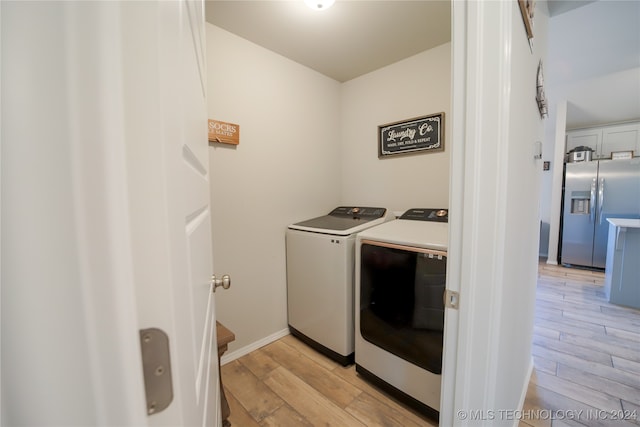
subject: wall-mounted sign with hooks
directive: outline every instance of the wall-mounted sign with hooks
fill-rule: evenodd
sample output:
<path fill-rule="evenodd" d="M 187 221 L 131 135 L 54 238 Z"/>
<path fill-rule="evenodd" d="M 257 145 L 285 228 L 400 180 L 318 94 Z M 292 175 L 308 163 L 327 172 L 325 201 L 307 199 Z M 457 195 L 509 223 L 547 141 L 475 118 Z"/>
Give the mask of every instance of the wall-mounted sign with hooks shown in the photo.
<path fill-rule="evenodd" d="M 239 144 L 239 125 L 215 120 L 208 120 L 208 138 L 209 142 L 223 143 L 237 145 Z"/>

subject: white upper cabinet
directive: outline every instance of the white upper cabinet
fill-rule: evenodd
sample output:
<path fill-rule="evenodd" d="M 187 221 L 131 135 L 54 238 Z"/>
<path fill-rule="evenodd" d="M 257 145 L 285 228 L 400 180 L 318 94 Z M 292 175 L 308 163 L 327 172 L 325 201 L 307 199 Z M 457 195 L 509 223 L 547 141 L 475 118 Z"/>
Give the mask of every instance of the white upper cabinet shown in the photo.
<path fill-rule="evenodd" d="M 640 122 L 615 125 L 568 131 L 567 134 L 566 151 L 567 153 L 577 147 L 584 146 L 593 149 L 593 159 L 602 159 L 611 158 L 612 152 L 627 151 L 633 151 L 633 157 L 640 156 Z"/>
<path fill-rule="evenodd" d="M 607 127 L 603 128 L 602 145 L 601 151 L 602 157 L 610 158 L 612 152 L 625 151 L 634 151 L 633 156 L 640 156 L 640 123 L 635 123 L 631 124 Z"/>
<path fill-rule="evenodd" d="M 569 152 L 575 148 L 583 146 L 591 148 L 594 153 L 594 157 L 596 157 L 602 141 L 602 128 L 589 128 L 591 129 L 576 130 L 567 132 L 567 143 L 566 152 Z"/>

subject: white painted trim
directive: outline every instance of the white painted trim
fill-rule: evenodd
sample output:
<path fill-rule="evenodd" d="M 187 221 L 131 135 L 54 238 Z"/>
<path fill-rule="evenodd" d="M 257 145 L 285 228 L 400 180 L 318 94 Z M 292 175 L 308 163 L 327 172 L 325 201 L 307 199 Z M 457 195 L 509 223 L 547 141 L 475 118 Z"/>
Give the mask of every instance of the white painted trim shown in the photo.
<path fill-rule="evenodd" d="M 455 370 L 455 385 L 452 392 L 448 383 L 443 389 L 442 425 L 470 425 L 475 421 L 456 417 L 459 411 L 496 408 L 497 382 L 500 370 L 502 313 L 505 303 L 502 299 L 505 276 L 507 205 L 507 182 L 511 124 L 510 124 L 512 68 L 512 44 L 514 2 L 453 2 L 453 115 L 458 124 L 454 126 L 452 146 L 460 151 L 452 151 L 450 217 L 451 229 L 449 253 L 448 287 L 460 286 L 460 303 Z"/>
<path fill-rule="evenodd" d="M 277 340 L 290 334 L 288 327 L 284 329 L 259 340 L 252 343 L 246 346 L 226 354 L 222 356 L 220 361 L 221 365 L 224 365 L 271 343 Z"/>
<path fill-rule="evenodd" d="M 4 401 L 2 390 L 5 387 L 0 387 L 0 425 L 8 425 L 8 420 L 6 420 L 6 411 L 3 411 Z M 0 243 L 2 240 L 2 219 L 2 194 L 0 191 Z M 2 170 L 2 138 L 0 134 L 0 188 L 2 188 L 1 182 Z M 2 2 L 0 2 L 0 46 L 2 46 Z M 0 244 L 0 279 L 2 276 L 2 250 Z M 2 102 L 0 102 L 0 129 L 2 129 Z M 1 278 L 0 281 L 0 318 L 2 318 L 1 297 Z M 0 77 L 0 99 L 2 99 L 2 80 Z M 2 384 L 2 371 L 0 368 L 0 384 Z M 2 57 L 0 54 L 0 71 L 2 68 Z M 2 354 L 2 344 L 0 339 L 0 354 Z"/>
<path fill-rule="evenodd" d="M 466 83 L 466 5 L 462 2 L 452 2 L 452 40 L 451 47 L 452 69 L 452 115 L 450 158 L 451 181 L 449 192 L 449 242 L 447 276 L 446 286 L 448 290 L 460 292 L 462 255 L 463 249 L 462 243 L 463 237 L 463 219 L 462 215 L 464 203 L 464 167 L 454 167 L 454 165 L 464 165 L 465 153 L 465 115 Z M 455 402 L 459 348 L 458 343 L 460 310 L 448 309 L 445 312 L 445 326 L 443 348 L 443 358 L 440 413 L 440 424 L 446 426 L 453 426 L 456 420 L 455 413 Z"/>
<path fill-rule="evenodd" d="M 488 360 L 486 408 L 495 408 L 496 382 L 500 368 L 499 359 L 495 354 L 499 350 L 502 317 L 504 277 L 501 269 L 504 264 L 506 245 L 506 231 L 504 225 L 507 221 L 506 215 L 508 202 L 507 197 L 508 168 L 503 166 L 498 168 L 496 175 L 497 189 L 495 205 L 497 209 L 493 226 L 495 232 L 495 238 L 492 275 L 495 281 L 495 286 L 492 290 L 493 297 L 490 320 L 490 344 L 488 350 L 489 355 Z M 493 44 L 493 49 L 497 50 L 497 60 L 499 73 L 496 80 L 499 90 L 498 102 L 495 119 L 498 126 L 497 151 L 498 165 L 505 165 L 509 162 L 510 134 L 511 86 L 512 88 L 511 70 L 512 10 L 513 4 L 506 2 L 500 2 L 498 11 L 500 24 L 496 29 L 497 43 Z M 485 57 L 487 44 L 483 44 L 483 52 Z M 484 13 L 491 13 L 492 9 L 485 8 Z"/>
<path fill-rule="evenodd" d="M 527 375 L 526 378 L 528 379 L 523 383 L 523 388 L 521 392 L 520 399 L 517 408 L 518 411 L 522 411 L 524 406 L 525 401 L 528 389 L 528 386 L 530 382 L 534 367 L 533 357 L 531 357 Z M 514 422 L 513 427 L 518 427 L 520 420 L 516 419 Z"/>
<path fill-rule="evenodd" d="M 547 264 L 557 265 L 560 224 L 562 193 L 562 180 L 564 161 L 566 127 L 567 107 L 567 100 L 563 99 L 556 103 L 555 142 L 553 160 L 553 173 L 551 193 L 550 218 L 549 240 L 547 252 L 548 254 Z"/>

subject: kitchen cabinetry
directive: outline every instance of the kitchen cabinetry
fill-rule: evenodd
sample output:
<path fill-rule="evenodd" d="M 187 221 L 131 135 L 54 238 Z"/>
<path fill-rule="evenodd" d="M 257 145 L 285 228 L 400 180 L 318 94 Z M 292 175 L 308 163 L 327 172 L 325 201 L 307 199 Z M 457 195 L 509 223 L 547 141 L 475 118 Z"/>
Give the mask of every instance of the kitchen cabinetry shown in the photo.
<path fill-rule="evenodd" d="M 596 158 L 602 143 L 602 128 L 590 128 L 592 129 L 573 130 L 567 132 L 567 136 L 566 151 L 567 153 L 574 149 L 574 148 L 582 146 L 591 148 L 593 151 L 593 157 Z"/>
<path fill-rule="evenodd" d="M 640 265 L 637 261 L 640 257 L 640 219 L 608 218 L 609 228 L 605 276 L 605 293 L 608 300 L 612 303 L 640 309 L 640 283 L 638 279 L 640 275 Z"/>
<path fill-rule="evenodd" d="M 633 156 L 640 156 L 640 122 L 631 123 L 598 127 L 567 131 L 566 153 L 579 146 L 585 146 L 593 149 L 593 159 L 602 159 L 611 158 L 611 153 L 619 151 L 633 151 Z"/>
<path fill-rule="evenodd" d="M 602 142 L 601 147 L 601 155 L 606 158 L 611 157 L 611 152 L 624 151 L 634 151 L 633 156 L 640 156 L 640 123 L 632 123 L 632 124 L 607 127 L 603 128 Z"/>

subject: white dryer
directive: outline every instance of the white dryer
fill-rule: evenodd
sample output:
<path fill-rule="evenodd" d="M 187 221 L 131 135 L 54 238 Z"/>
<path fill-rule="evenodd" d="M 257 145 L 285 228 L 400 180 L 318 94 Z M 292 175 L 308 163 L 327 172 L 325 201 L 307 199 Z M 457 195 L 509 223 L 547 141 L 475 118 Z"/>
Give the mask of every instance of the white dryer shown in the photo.
<path fill-rule="evenodd" d="M 448 241 L 448 212 L 444 209 L 410 209 L 397 220 L 368 229 L 358 234 L 356 245 L 356 324 L 355 355 L 356 371 L 363 377 L 422 413 L 433 418 L 439 418 L 444 326 L 444 302 Z"/>
<path fill-rule="evenodd" d="M 354 341 L 354 289 L 355 237 L 358 232 L 382 223 L 392 218 L 387 214 L 387 209 L 376 207 L 343 207 L 335 209 L 326 215 L 290 225 L 286 232 L 287 290 L 288 323 L 291 333 L 312 347 L 345 366 L 353 363 Z"/>

